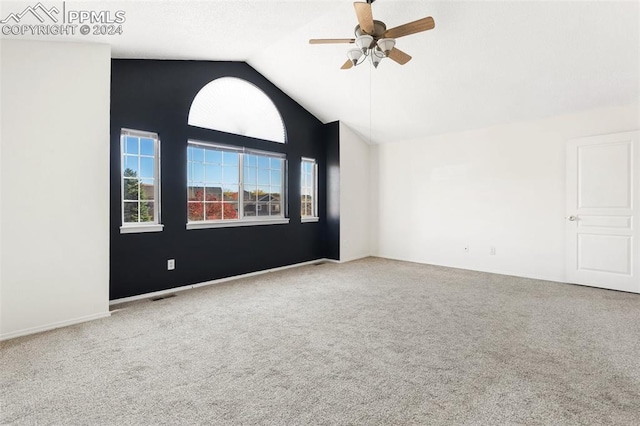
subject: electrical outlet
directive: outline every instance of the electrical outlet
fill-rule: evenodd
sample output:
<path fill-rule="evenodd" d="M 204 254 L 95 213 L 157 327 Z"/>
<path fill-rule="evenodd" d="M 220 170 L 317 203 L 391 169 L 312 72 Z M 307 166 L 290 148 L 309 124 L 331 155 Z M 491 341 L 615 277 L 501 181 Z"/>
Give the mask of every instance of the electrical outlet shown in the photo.
<path fill-rule="evenodd" d="M 465 245 L 464 248 L 464 252 L 467 253 L 469 252 L 469 245 Z"/>
<path fill-rule="evenodd" d="M 496 255 L 496 248 L 493 246 L 491 246 L 490 249 L 490 255 Z"/>
<path fill-rule="evenodd" d="M 167 262 L 167 270 L 174 270 L 175 268 L 175 259 L 169 259 Z"/>

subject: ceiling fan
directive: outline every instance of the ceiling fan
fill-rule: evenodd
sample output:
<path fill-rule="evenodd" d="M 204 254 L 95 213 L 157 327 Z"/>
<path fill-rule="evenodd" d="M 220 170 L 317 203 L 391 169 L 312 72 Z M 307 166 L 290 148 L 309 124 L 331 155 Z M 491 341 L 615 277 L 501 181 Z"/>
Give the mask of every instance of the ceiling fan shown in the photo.
<path fill-rule="evenodd" d="M 373 19 L 371 4 L 376 0 L 368 0 L 364 2 L 353 2 L 358 22 L 355 31 L 356 38 L 332 39 L 310 39 L 309 44 L 327 44 L 344 43 L 348 44 L 355 43 L 357 47 L 348 51 L 347 55 L 349 59 L 342 65 L 341 69 L 349 69 L 364 62 L 366 57 L 370 57 L 372 63 L 376 69 L 383 58 L 389 58 L 402 65 L 411 60 L 411 56 L 395 47 L 395 39 L 405 36 L 429 30 L 435 28 L 435 23 L 432 17 L 427 17 L 389 29 L 384 22 Z"/>

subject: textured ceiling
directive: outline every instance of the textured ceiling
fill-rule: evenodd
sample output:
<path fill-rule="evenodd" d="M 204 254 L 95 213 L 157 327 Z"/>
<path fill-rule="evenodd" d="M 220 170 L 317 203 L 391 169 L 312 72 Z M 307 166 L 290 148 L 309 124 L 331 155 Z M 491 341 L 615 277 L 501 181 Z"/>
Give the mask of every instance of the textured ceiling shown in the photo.
<path fill-rule="evenodd" d="M 226 60 L 246 61 L 324 122 L 340 120 L 374 143 L 413 139 L 428 135 L 465 130 L 589 109 L 637 102 L 640 96 L 640 3 L 636 1 L 472 1 L 418 1 L 378 0 L 373 5 L 373 16 L 391 27 L 426 16 L 433 16 L 437 25 L 434 30 L 398 39 L 397 46 L 414 57 L 405 67 L 386 60 L 376 70 L 366 64 L 347 71 L 338 69 L 346 59 L 347 45 L 308 45 L 308 38 L 351 37 L 356 23 L 352 1 L 275 1 L 261 0 L 211 1 L 183 1 L 91 2 L 66 2 L 66 9 L 126 11 L 126 19 L 120 36 L 24 37 L 34 39 L 91 41 L 112 44 L 113 57 L 132 58 Z M 35 2 L 2 1 L 2 17 Z M 48 6 L 62 2 L 43 2 Z"/>

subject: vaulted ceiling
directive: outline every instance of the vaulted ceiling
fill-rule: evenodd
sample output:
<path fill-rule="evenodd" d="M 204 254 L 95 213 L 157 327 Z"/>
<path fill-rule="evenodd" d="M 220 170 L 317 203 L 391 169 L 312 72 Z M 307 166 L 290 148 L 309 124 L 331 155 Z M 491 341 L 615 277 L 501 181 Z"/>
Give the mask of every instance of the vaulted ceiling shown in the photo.
<path fill-rule="evenodd" d="M 638 102 L 640 95 L 640 3 L 636 1 L 426 1 L 377 0 L 372 6 L 374 17 L 392 27 L 426 16 L 432 16 L 437 24 L 434 30 L 397 39 L 397 46 L 414 57 L 404 67 L 385 59 L 376 70 L 366 63 L 350 70 L 341 70 L 349 45 L 308 45 L 309 38 L 350 38 L 356 23 L 352 0 L 303 0 L 163 1 L 115 1 L 85 2 L 66 1 L 67 10 L 124 10 L 126 15 L 122 36 L 38 36 L 21 38 L 86 41 L 111 44 L 113 57 L 126 58 L 221 60 L 246 61 L 324 122 L 341 120 L 372 143 L 391 142 L 597 108 Z M 2 17 L 34 3 L 3 1 L 1 5 Z"/>

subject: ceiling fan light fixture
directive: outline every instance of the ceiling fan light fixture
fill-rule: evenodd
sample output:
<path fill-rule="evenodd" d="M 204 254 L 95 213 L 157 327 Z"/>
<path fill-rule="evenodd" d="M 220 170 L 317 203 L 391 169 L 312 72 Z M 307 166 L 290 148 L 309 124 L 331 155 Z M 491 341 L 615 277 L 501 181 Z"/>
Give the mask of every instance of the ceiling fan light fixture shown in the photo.
<path fill-rule="evenodd" d="M 395 45 L 395 39 L 391 38 L 383 38 L 379 40 L 378 39 L 377 45 L 382 52 L 383 52 L 385 57 L 388 57 L 389 54 L 394 47 Z"/>
<path fill-rule="evenodd" d="M 369 35 L 361 35 L 356 38 L 355 43 L 358 48 L 360 48 L 363 54 L 367 54 L 367 52 L 369 48 L 373 42 L 373 37 Z"/>
<path fill-rule="evenodd" d="M 383 56 L 379 56 L 375 54 L 371 54 L 373 55 L 370 55 L 372 64 L 373 64 L 374 68 L 378 69 L 377 68 L 379 64 L 383 58 Z"/>
<path fill-rule="evenodd" d="M 347 53 L 348 58 L 352 61 L 354 65 L 357 65 L 358 60 L 362 57 L 363 53 L 360 49 L 357 49 L 353 48 L 355 49 L 350 49 Z"/>
<path fill-rule="evenodd" d="M 355 45 L 354 49 L 347 52 L 348 60 L 342 65 L 341 69 L 349 69 L 366 62 L 367 57 L 371 57 L 371 63 L 376 69 L 383 58 L 388 58 L 400 65 L 404 65 L 412 59 L 410 55 L 395 47 L 397 38 L 423 32 L 435 28 L 435 21 L 429 16 L 388 29 L 386 24 L 382 21 L 373 19 L 371 4 L 375 0 L 356 0 L 353 4 L 358 22 L 354 29 L 354 38 L 313 39 L 308 40 L 310 44 L 331 44 L 342 43 Z"/>

